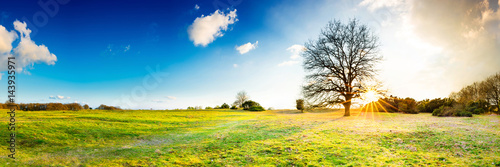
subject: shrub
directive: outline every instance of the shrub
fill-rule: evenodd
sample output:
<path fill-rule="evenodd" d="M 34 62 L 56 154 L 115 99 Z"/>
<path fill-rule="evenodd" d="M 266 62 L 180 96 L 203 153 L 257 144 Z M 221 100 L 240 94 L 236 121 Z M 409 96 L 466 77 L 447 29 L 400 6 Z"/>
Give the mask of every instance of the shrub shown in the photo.
<path fill-rule="evenodd" d="M 253 106 L 249 108 L 249 111 L 265 111 L 265 109 L 261 106 Z"/>
<path fill-rule="evenodd" d="M 303 112 L 305 108 L 304 105 L 304 100 L 302 99 L 297 99 L 296 102 L 296 106 L 297 110 L 299 110 Z"/>
<path fill-rule="evenodd" d="M 228 104 L 224 103 L 221 105 L 221 109 L 229 109 L 230 107 Z"/>
<path fill-rule="evenodd" d="M 230 109 L 237 110 L 235 109 L 239 109 L 235 106 L 237 105 L 233 105 Z"/>
<path fill-rule="evenodd" d="M 436 109 L 434 109 L 433 113 L 432 111 L 432 116 L 440 116 L 444 108 L 444 106 L 442 106 Z"/>
<path fill-rule="evenodd" d="M 457 112 L 455 116 L 462 117 L 472 117 L 472 113 L 469 113 L 471 112 L 460 110 L 462 111 Z"/>
<path fill-rule="evenodd" d="M 482 108 L 477 108 L 471 113 L 476 114 L 481 114 L 485 113 L 485 110 Z"/>
<path fill-rule="evenodd" d="M 206 110 L 213 109 L 212 107 L 205 107 Z"/>
<path fill-rule="evenodd" d="M 401 112 L 411 114 L 418 114 L 417 105 L 416 101 L 412 98 L 407 97 L 407 98 L 400 100 L 400 102 L 398 104 L 398 108 Z"/>
<path fill-rule="evenodd" d="M 215 109 L 220 109 L 222 108 L 218 105 L 213 108 Z"/>
<path fill-rule="evenodd" d="M 472 117 L 472 113 L 468 111 L 464 110 L 457 109 L 458 107 L 441 106 L 440 108 L 434 110 L 432 114 L 433 116 L 437 116 L 441 117 L 448 116 L 467 117 Z"/>
<path fill-rule="evenodd" d="M 195 110 L 195 107 L 193 107 L 189 106 L 188 108 L 187 106 L 187 110 Z"/>
<path fill-rule="evenodd" d="M 256 106 L 260 106 L 260 104 L 254 101 L 250 100 L 246 101 L 242 104 L 242 108 L 243 106 L 244 110 L 248 110 L 252 107 Z"/>

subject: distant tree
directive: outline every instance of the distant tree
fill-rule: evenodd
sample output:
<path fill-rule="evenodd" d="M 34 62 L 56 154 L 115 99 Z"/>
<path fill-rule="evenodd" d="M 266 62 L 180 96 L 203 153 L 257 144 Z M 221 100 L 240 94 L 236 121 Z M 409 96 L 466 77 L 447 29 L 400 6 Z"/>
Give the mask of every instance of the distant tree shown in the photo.
<path fill-rule="evenodd" d="M 418 112 L 417 107 L 417 103 L 415 99 L 407 97 L 408 98 L 403 99 L 399 102 L 398 107 L 399 111 L 404 112 L 402 113 L 417 114 Z"/>
<path fill-rule="evenodd" d="M 230 109 L 231 109 L 235 110 L 239 108 L 235 105 L 232 105 Z"/>
<path fill-rule="evenodd" d="M 242 105 L 245 101 L 249 100 L 249 97 L 245 91 L 242 91 L 238 92 L 236 96 L 236 101 L 232 104 L 237 106 L 239 107 L 242 107 Z"/>
<path fill-rule="evenodd" d="M 228 104 L 224 103 L 221 105 L 221 109 L 229 109 L 230 107 Z"/>
<path fill-rule="evenodd" d="M 188 106 L 187 109 L 188 110 L 195 110 L 195 107 Z"/>
<path fill-rule="evenodd" d="M 82 107 L 85 109 L 89 109 L 89 105 L 87 104 L 86 104 Z"/>
<path fill-rule="evenodd" d="M 102 104 L 97 108 L 95 109 L 106 110 L 121 110 L 121 108 L 112 106 L 109 106 Z"/>
<path fill-rule="evenodd" d="M 304 59 L 304 69 L 309 73 L 306 78 L 309 84 L 303 87 L 304 96 L 321 106 L 333 106 L 341 103 L 345 107 L 345 112 L 344 116 L 350 116 L 351 99 L 359 97 L 361 90 L 363 89 L 361 84 L 365 79 L 370 78 L 375 74 L 374 65 L 382 59 L 377 53 L 378 45 L 378 38 L 370 32 L 367 26 L 361 25 L 355 18 L 347 24 L 343 24 L 339 21 L 335 20 L 329 23 L 322 31 L 318 40 L 306 43 L 303 55 Z"/>
<path fill-rule="evenodd" d="M 206 109 L 205 110 L 213 109 L 213 108 L 208 106 L 204 108 Z"/>
<path fill-rule="evenodd" d="M 484 81 L 480 84 L 480 89 L 481 91 L 484 95 L 486 101 L 493 105 L 497 112 L 500 113 L 500 73 L 498 73 L 489 77 Z"/>
<path fill-rule="evenodd" d="M 304 106 L 304 100 L 302 99 L 297 99 L 296 102 L 296 106 L 297 110 L 301 110 L 299 111 L 304 112 L 305 107 Z"/>
<path fill-rule="evenodd" d="M 256 106 L 260 106 L 260 104 L 254 101 L 250 100 L 246 101 L 242 104 L 242 106 L 244 110 L 248 110 L 252 107 Z"/>

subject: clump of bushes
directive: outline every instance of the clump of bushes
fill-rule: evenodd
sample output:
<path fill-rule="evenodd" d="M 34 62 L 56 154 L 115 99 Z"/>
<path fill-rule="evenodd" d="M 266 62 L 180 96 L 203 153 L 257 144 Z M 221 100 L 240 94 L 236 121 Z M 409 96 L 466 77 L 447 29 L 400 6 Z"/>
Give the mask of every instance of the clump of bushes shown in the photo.
<path fill-rule="evenodd" d="M 395 96 L 391 96 L 389 97 L 382 98 L 377 101 L 378 102 L 373 102 L 368 104 L 363 107 L 363 111 L 365 111 L 368 109 L 372 110 L 372 107 L 374 111 L 385 112 L 393 113 L 398 112 L 412 114 L 417 114 L 420 112 L 417 108 L 417 103 L 415 99 L 407 97 L 408 98 L 399 98 Z"/>
<path fill-rule="evenodd" d="M 250 100 L 246 101 L 242 104 L 242 106 L 244 110 L 248 110 L 252 107 L 256 106 L 260 106 L 260 104 L 254 101 Z"/>
<path fill-rule="evenodd" d="M 434 110 L 432 113 L 433 116 L 437 116 L 442 117 L 449 116 L 466 117 L 472 117 L 472 113 L 471 112 L 460 109 L 457 107 L 455 107 L 447 106 L 444 105 Z"/>
<path fill-rule="evenodd" d="M 221 109 L 229 109 L 230 107 L 227 103 L 223 103 L 221 106 Z"/>
<path fill-rule="evenodd" d="M 233 105 L 233 107 L 232 105 L 230 109 L 234 110 L 239 109 L 235 106 L 237 105 Z"/>
<path fill-rule="evenodd" d="M 206 109 L 205 110 L 213 109 L 213 108 L 208 106 L 204 108 Z"/>
<path fill-rule="evenodd" d="M 261 106 L 253 106 L 249 108 L 249 111 L 265 111 L 265 109 Z"/>
<path fill-rule="evenodd" d="M 490 107 L 488 103 L 484 100 L 480 100 L 476 101 L 472 101 L 468 102 L 465 108 L 465 110 L 474 114 L 481 114 L 486 113 L 489 109 Z"/>
<path fill-rule="evenodd" d="M 121 110 L 121 108 L 112 106 L 109 106 L 102 104 L 97 108 L 95 109 L 106 110 Z"/>

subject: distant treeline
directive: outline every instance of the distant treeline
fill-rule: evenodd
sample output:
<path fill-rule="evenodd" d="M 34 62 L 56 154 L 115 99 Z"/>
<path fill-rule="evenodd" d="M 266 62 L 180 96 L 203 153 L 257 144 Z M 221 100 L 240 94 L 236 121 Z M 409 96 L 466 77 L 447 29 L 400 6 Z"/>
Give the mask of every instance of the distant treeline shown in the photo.
<path fill-rule="evenodd" d="M 415 114 L 422 112 L 423 113 L 431 113 L 435 116 L 472 116 L 472 114 L 481 114 L 490 112 L 500 114 L 500 110 L 499 106 L 500 100 L 500 73 L 497 73 L 480 82 L 476 82 L 463 88 L 458 92 L 454 92 L 447 98 L 426 99 L 418 102 L 412 98 L 400 98 L 392 96 L 380 99 L 376 102 L 371 103 L 364 106 L 362 110 L 385 112 L 397 112 Z"/>
<path fill-rule="evenodd" d="M 17 106 L 17 109 L 25 111 L 41 111 L 50 110 L 48 111 L 57 110 L 74 110 L 93 109 L 90 107 L 86 104 L 82 106 L 81 104 L 77 103 L 69 103 L 65 104 L 59 103 L 22 103 L 18 104 L 12 104 Z M 94 109 L 107 110 L 121 110 L 119 107 L 109 106 L 102 104 L 98 107 Z M 4 104 L 0 103 L 0 109 L 7 109 L 9 108 L 9 104 Z"/>

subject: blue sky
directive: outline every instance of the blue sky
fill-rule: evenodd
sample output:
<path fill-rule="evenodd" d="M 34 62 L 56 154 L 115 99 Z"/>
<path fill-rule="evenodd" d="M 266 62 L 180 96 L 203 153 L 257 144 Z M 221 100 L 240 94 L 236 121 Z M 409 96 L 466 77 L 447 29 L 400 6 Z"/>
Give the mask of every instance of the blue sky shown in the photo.
<path fill-rule="evenodd" d="M 368 25 L 375 34 L 379 35 L 381 44 L 380 53 L 385 57 L 380 66 L 380 79 L 393 94 L 400 96 L 410 96 L 418 99 L 443 97 L 465 85 L 498 71 L 500 63 L 498 56 L 498 40 L 484 37 L 498 34 L 500 15 L 495 5 L 476 8 L 481 14 L 490 10 L 491 18 L 483 23 L 472 23 L 483 27 L 492 26 L 482 32 L 480 28 L 470 30 L 474 39 L 486 42 L 493 42 L 492 46 L 468 46 L 466 51 L 487 50 L 479 55 L 487 59 L 473 64 L 470 71 L 458 72 L 454 69 L 471 66 L 471 57 L 457 55 L 449 51 L 448 36 L 436 35 L 432 38 L 424 37 L 421 31 L 430 29 L 423 14 L 436 11 L 431 8 L 415 9 L 411 6 L 424 2 L 366 0 L 362 1 L 330 0 L 252 1 L 248 0 L 232 1 L 223 0 L 215 1 L 184 0 L 166 1 L 140 1 L 136 0 L 116 1 L 88 1 L 72 0 L 66 1 L 46 0 L 58 5 L 58 12 L 47 12 L 35 1 L 20 0 L 1 2 L 0 9 L 1 18 L 0 23 L 8 32 L 15 32 L 14 22 L 18 20 L 22 23 L 27 21 L 27 28 L 33 30 L 29 38 L 38 46 L 45 45 L 51 53 L 39 54 L 46 57 L 31 60 L 27 59 L 22 72 L 18 75 L 18 102 L 77 102 L 95 107 L 101 104 L 118 105 L 124 108 L 148 108 L 162 109 L 185 108 L 189 106 L 216 106 L 225 102 L 231 104 L 237 92 L 245 90 L 251 98 L 266 107 L 283 108 L 293 108 L 295 99 L 300 98 L 300 89 L 305 75 L 298 52 L 293 49 L 318 36 L 320 31 L 330 20 L 337 19 L 344 21 L 355 18 Z M 448 32 L 451 28 L 461 34 L 468 32 L 457 23 L 455 27 L 442 24 L 442 30 L 430 33 Z M 447 18 L 453 23 L 471 21 L 466 19 Z M 16 48 L 22 36 L 18 33 L 18 37 L 12 43 L 12 48 Z M 6 75 L 4 71 L 0 86 L 6 88 Z M 435 13 L 438 18 L 451 17 L 445 14 Z M 238 46 L 246 46 L 246 52 L 242 54 Z M 51 54 L 55 55 L 58 60 L 47 58 Z M 3 102 L 8 98 L 6 94 L 0 97 Z M 210 28 L 216 31 L 214 36 Z M 17 54 L 13 51 L 5 54 Z M 477 65 L 482 68 L 472 68 Z M 472 18 L 479 17 L 466 15 Z"/>

